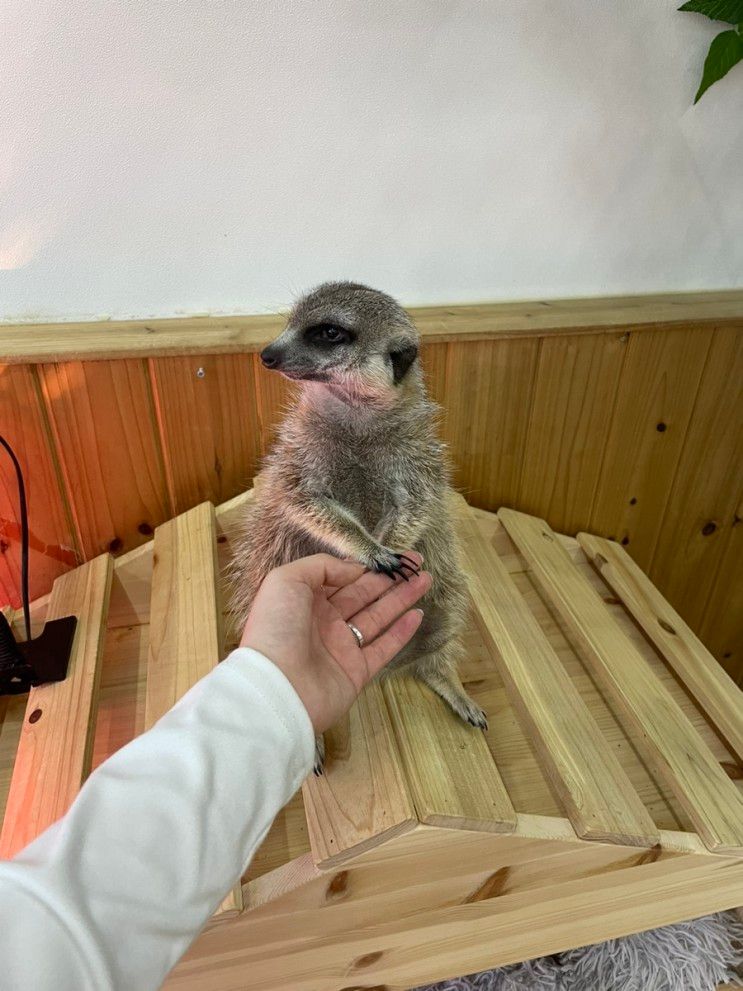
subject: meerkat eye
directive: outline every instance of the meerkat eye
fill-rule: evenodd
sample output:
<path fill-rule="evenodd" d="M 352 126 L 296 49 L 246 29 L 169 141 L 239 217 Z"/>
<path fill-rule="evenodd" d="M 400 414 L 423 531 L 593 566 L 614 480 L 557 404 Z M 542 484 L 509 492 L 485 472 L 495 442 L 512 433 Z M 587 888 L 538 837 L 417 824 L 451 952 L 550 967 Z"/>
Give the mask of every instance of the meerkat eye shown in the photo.
<path fill-rule="evenodd" d="M 319 345 L 349 343 L 354 339 L 354 335 L 349 331 L 342 327 L 331 323 L 320 323 L 307 328 L 305 335 L 306 339 L 311 343 Z"/>

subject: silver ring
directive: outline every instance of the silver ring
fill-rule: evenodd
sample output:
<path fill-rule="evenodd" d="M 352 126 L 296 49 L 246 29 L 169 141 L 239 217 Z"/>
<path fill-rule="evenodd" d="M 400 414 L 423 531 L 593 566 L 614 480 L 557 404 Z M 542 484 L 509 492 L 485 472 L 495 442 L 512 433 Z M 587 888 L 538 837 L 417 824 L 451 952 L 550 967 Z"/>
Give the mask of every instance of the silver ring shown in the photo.
<path fill-rule="evenodd" d="M 364 643 L 364 639 L 363 635 L 359 629 L 351 623 L 347 623 L 347 625 L 356 638 L 359 648 L 363 648 Z"/>

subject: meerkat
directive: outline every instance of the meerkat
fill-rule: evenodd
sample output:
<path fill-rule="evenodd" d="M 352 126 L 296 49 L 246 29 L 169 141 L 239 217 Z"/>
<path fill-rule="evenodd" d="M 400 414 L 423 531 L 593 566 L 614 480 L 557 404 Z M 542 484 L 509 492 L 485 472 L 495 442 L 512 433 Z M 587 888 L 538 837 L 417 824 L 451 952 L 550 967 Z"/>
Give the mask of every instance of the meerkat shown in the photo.
<path fill-rule="evenodd" d="M 382 677 L 404 668 L 438 694 L 460 718 L 475 727 L 488 728 L 485 713 L 463 690 L 456 671 L 461 650 L 460 635 L 467 606 L 465 579 L 458 565 L 454 527 L 448 510 L 449 468 L 444 446 L 436 434 L 437 406 L 428 399 L 419 362 L 419 334 L 405 310 L 390 296 L 354 282 L 334 282 L 321 285 L 300 299 L 290 313 L 285 331 L 260 353 L 263 365 L 301 384 L 297 400 L 280 427 L 277 441 L 265 460 L 260 488 L 246 515 L 228 573 L 231 594 L 231 611 L 236 628 L 242 629 L 258 587 L 270 569 L 305 555 L 322 552 L 353 559 L 396 580 L 410 567 L 401 552 L 409 548 L 419 552 L 434 581 L 420 604 L 425 616 L 414 638 L 384 671 Z M 316 773 L 321 773 L 324 750 L 318 739 Z"/>

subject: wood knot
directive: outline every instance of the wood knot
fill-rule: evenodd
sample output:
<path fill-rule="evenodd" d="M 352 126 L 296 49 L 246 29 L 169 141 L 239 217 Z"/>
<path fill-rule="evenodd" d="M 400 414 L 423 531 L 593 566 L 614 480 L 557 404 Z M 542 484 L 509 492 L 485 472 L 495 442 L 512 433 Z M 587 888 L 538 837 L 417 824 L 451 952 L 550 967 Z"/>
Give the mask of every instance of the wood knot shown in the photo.
<path fill-rule="evenodd" d="M 112 539 L 109 544 L 108 547 L 110 553 L 116 553 L 122 549 L 123 545 L 123 541 L 117 536 Z"/>
<path fill-rule="evenodd" d="M 348 890 L 349 880 L 349 871 L 341 871 L 332 877 L 326 889 L 326 901 L 335 901 L 339 900 L 345 896 Z"/>
<path fill-rule="evenodd" d="M 701 531 L 702 535 L 707 536 L 712 534 L 716 531 L 717 527 L 716 523 L 712 521 L 708 521 L 703 527 Z"/>
<path fill-rule="evenodd" d="M 486 900 L 504 895 L 507 890 L 507 885 L 511 871 L 510 867 L 506 866 L 489 875 L 481 885 L 470 894 L 464 898 L 462 904 L 467 904 Z"/>
<path fill-rule="evenodd" d="M 42 710 L 37 708 L 29 716 L 29 723 L 35 723 L 41 718 L 42 714 Z"/>
<path fill-rule="evenodd" d="M 636 505 L 637 503 L 637 499 L 636 497 L 632 497 L 629 501 L 629 504 L 632 505 Z"/>
<path fill-rule="evenodd" d="M 624 546 L 626 546 L 630 543 L 629 537 L 625 535 L 622 539 L 620 543 Z"/>
<path fill-rule="evenodd" d="M 658 618 L 658 623 L 662 629 L 669 633 L 669 634 L 676 635 L 676 630 L 668 622 L 661 618 Z"/>
<path fill-rule="evenodd" d="M 661 433 L 666 431 L 667 427 L 666 423 L 662 421 L 656 424 L 656 430 Z"/>
<path fill-rule="evenodd" d="M 137 528 L 139 533 L 145 535 L 149 536 L 153 534 L 153 528 L 148 522 L 144 521 L 139 524 Z"/>
<path fill-rule="evenodd" d="M 352 965 L 353 970 L 363 969 L 371 966 L 384 956 L 384 951 L 374 951 L 357 958 Z"/>

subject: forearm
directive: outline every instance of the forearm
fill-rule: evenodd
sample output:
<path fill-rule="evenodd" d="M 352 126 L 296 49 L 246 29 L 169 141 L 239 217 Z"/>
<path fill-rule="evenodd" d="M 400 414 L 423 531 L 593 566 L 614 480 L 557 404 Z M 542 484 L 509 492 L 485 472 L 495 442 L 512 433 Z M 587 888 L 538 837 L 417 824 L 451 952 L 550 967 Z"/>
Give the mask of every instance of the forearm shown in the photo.
<path fill-rule="evenodd" d="M 312 764 L 314 734 L 304 706 L 279 669 L 253 650 L 237 651 L 197 685 L 149 731 L 115 754 L 90 777 L 67 816 L 37 839 L 12 862 L 0 864 L 0 896 L 4 917 L 13 922 L 0 928 L 0 957 L 3 961 L 3 988 L 14 991 L 33 986 L 36 991 L 64 987 L 145 991 L 157 988 L 241 874 L 276 814 L 301 783 Z M 69 980 L 60 984 L 60 972 Z"/>

